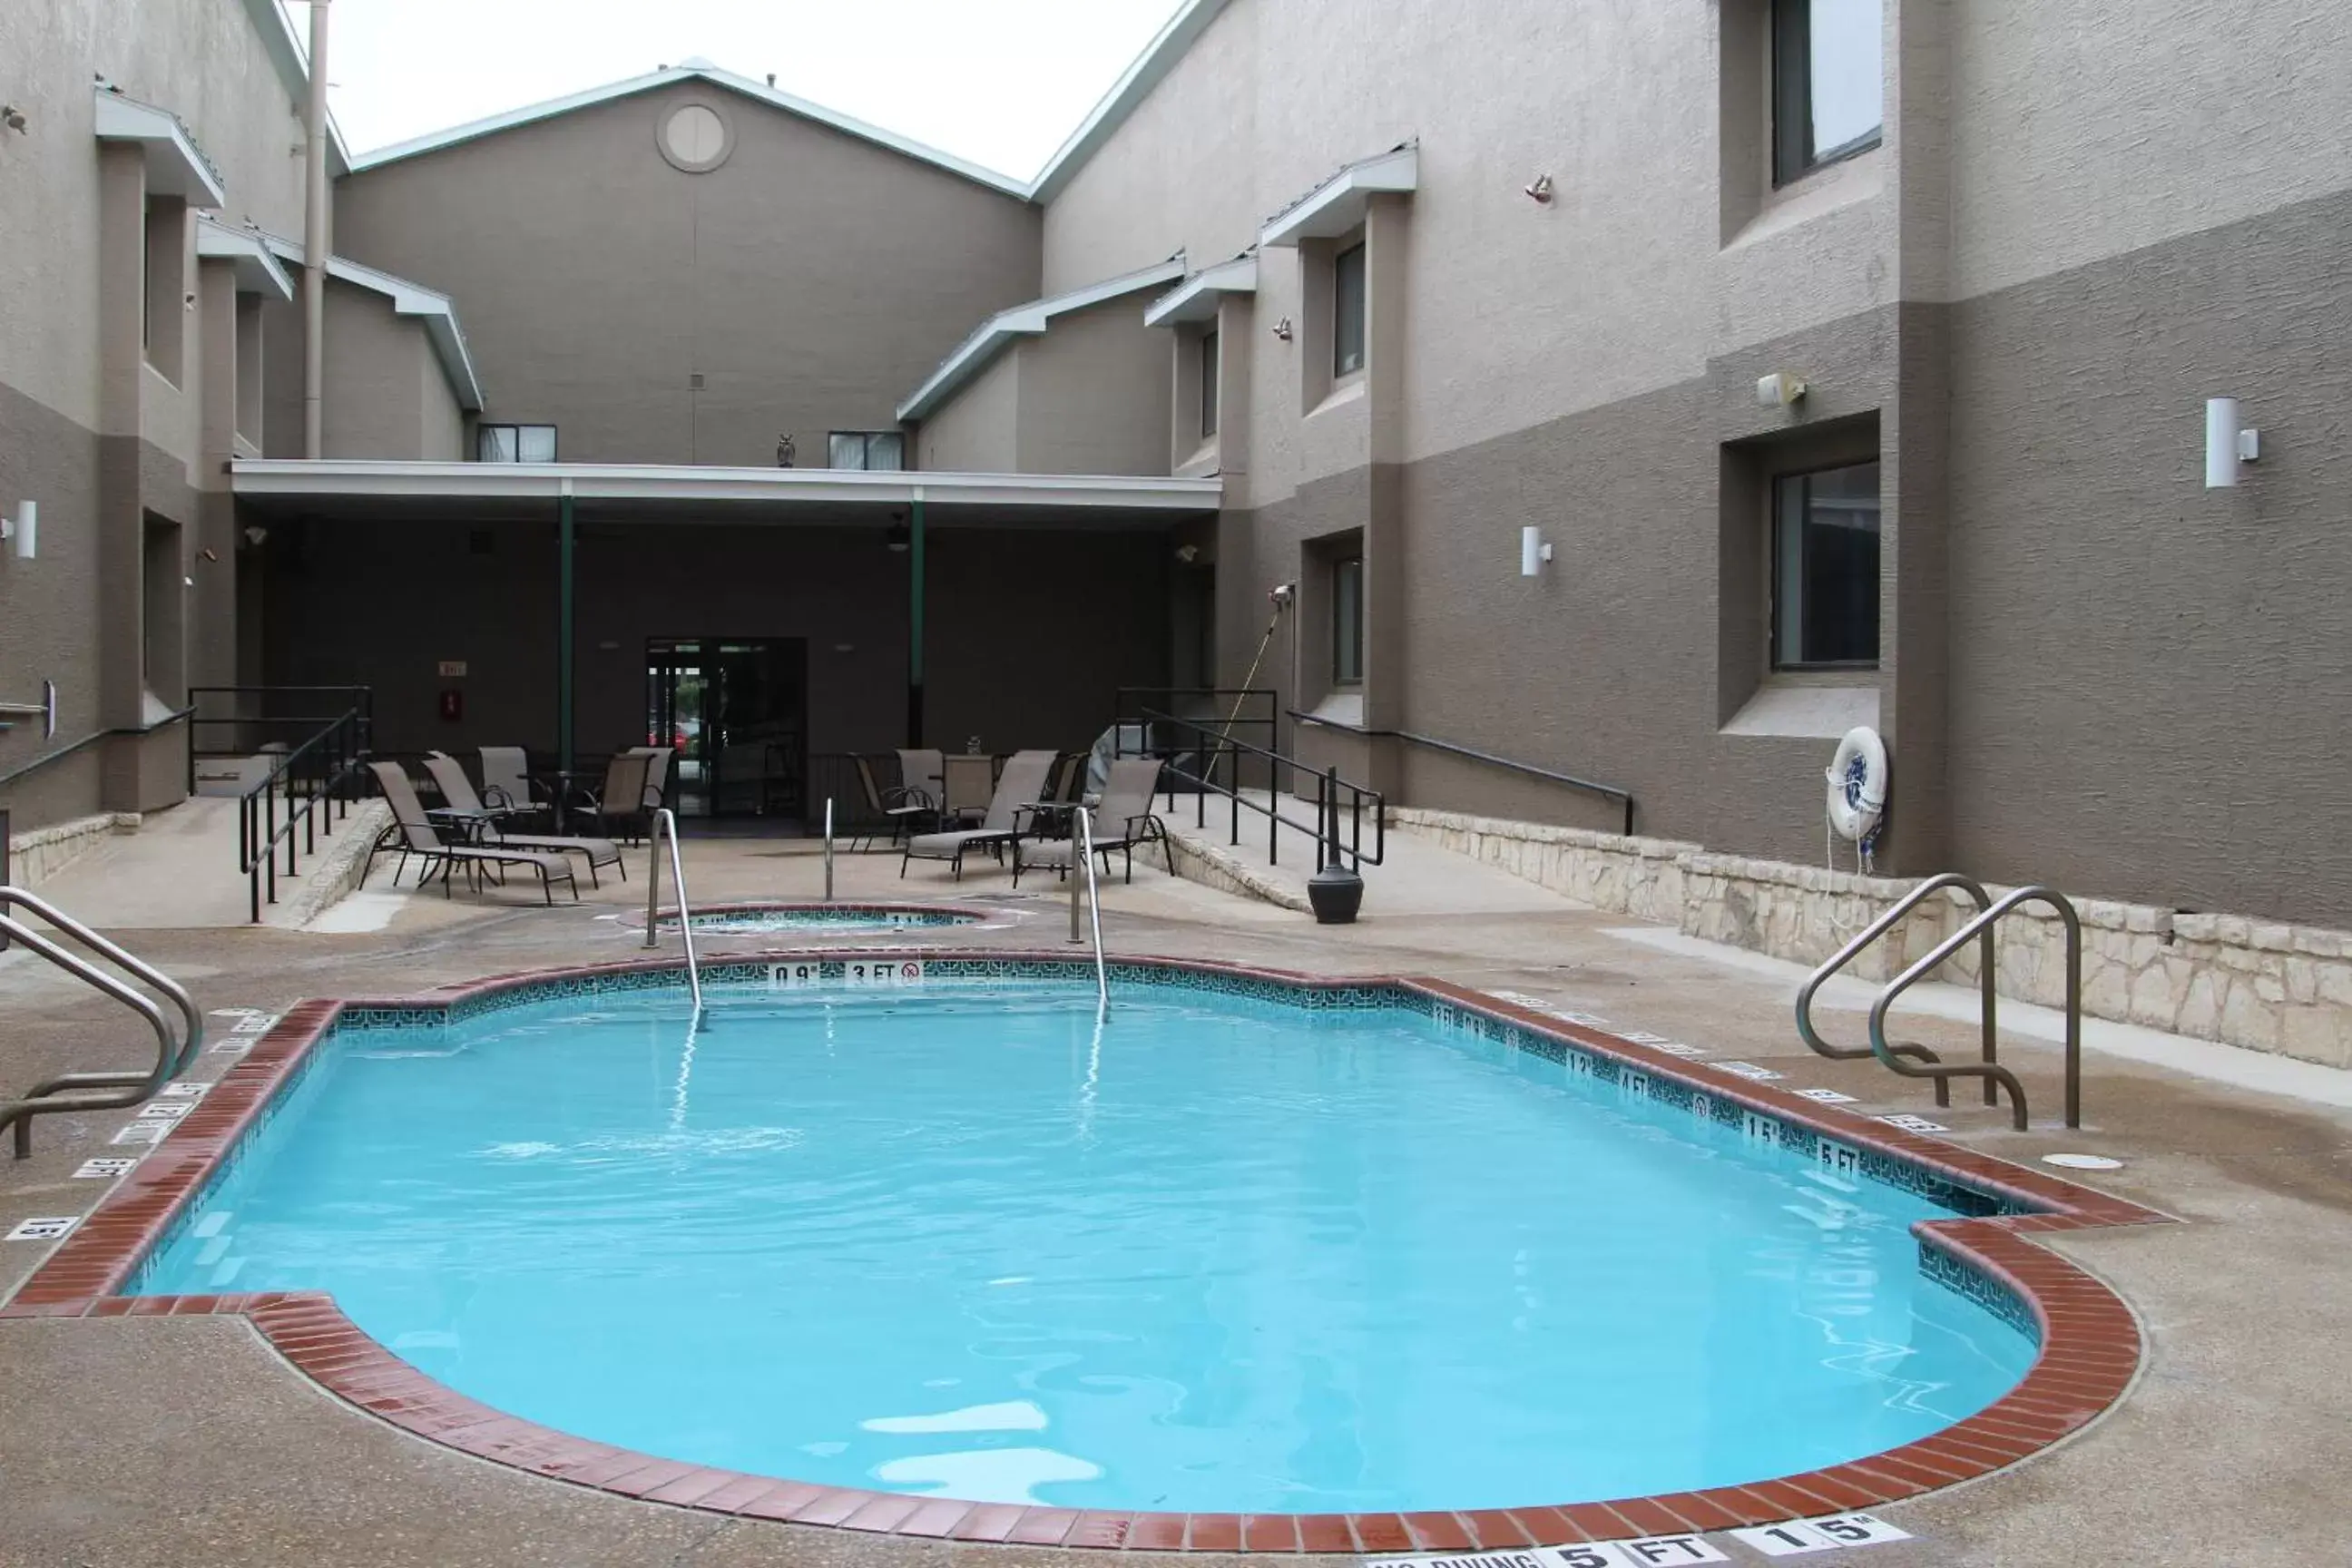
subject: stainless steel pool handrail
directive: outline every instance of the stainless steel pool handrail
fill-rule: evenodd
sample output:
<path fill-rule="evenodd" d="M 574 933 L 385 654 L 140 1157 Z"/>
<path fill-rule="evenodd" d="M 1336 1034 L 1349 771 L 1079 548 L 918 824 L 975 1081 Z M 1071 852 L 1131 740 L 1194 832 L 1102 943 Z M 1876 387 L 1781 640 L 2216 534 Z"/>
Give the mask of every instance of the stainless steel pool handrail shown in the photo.
<path fill-rule="evenodd" d="M 1097 984 L 1097 1022 L 1107 1019 L 1108 1008 L 1107 966 L 1102 938 L 1097 885 L 1094 866 L 1095 849 L 1091 828 L 1091 812 L 1081 804 L 1071 808 L 1071 847 L 1074 858 L 1084 868 L 1084 885 L 1092 929 L 1092 942 Z M 1080 921 L 1080 879 L 1074 869 L 1071 879 L 1070 942 L 1083 942 Z"/>
<path fill-rule="evenodd" d="M 12 1128 L 16 1158 L 27 1158 L 31 1151 L 31 1118 L 41 1114 L 119 1109 L 142 1103 L 187 1068 L 203 1043 L 203 1016 L 184 985 L 37 896 L 15 886 L 0 886 L 0 909 L 17 905 L 41 917 L 60 932 L 166 996 L 183 1015 L 186 1026 L 176 1037 L 162 1008 L 152 998 L 19 921 L 0 915 L 0 931 L 60 969 L 141 1014 L 156 1032 L 159 1054 L 154 1067 L 145 1071 L 101 1070 L 58 1074 L 40 1081 L 12 1100 L 0 1101 L 0 1127 Z"/>
<path fill-rule="evenodd" d="M 1988 1103 L 1995 1103 L 1991 1088 L 1996 1082 L 2009 1089 L 2014 1129 L 2022 1131 L 2030 1126 L 2024 1089 L 2012 1072 L 1990 1059 L 1993 992 L 1990 977 L 1986 983 L 1984 1008 L 1988 1040 L 1986 1062 L 1927 1068 L 1910 1066 L 1896 1059 L 1885 1039 L 1885 1018 L 1896 998 L 1973 940 L 1986 943 L 1985 972 L 1991 974 L 1992 928 L 2024 903 L 2047 904 L 2060 918 L 2066 935 L 2064 1073 L 2065 1124 L 2070 1129 L 2080 1127 L 2081 989 L 2082 945 L 2080 920 L 2071 902 L 2061 892 L 2044 886 L 2032 886 L 2007 894 L 1889 982 L 1870 1010 L 1869 1026 L 1873 1050 L 1890 1069 L 1904 1077 L 1945 1079 L 1969 1076 L 1986 1079 Z"/>
<path fill-rule="evenodd" d="M 658 892 L 661 865 L 661 845 L 666 831 L 673 879 L 677 890 L 677 920 L 687 960 L 687 969 L 696 1019 L 698 1023 L 705 1006 L 698 974 L 698 963 L 693 941 L 689 900 L 679 851 L 676 816 L 670 808 L 663 807 L 654 809 L 648 829 L 649 869 L 645 948 L 657 948 Z"/>
<path fill-rule="evenodd" d="M 1815 970 L 1801 985 L 1795 999 L 1795 1019 L 1800 1037 L 1810 1048 L 1826 1059 L 1857 1060 L 1874 1054 L 1870 1047 L 1840 1047 L 1830 1045 L 1816 1029 L 1811 1017 L 1812 1004 L 1820 988 L 1927 898 L 1946 889 L 1958 888 L 1969 894 L 1980 912 L 1990 907 L 1991 900 L 1980 882 L 1964 874 L 1948 871 L 1924 879 Z M 1989 931 L 1984 936 L 1980 965 L 1983 991 L 1983 1060 L 1995 1061 L 1993 942 Z M 1905 1043 L 1889 1047 L 1890 1053 L 1937 1065 L 1941 1058 L 1926 1047 Z M 1948 1085 L 1943 1078 L 1934 1080 L 1937 1105 L 1949 1105 Z M 1997 1104 L 1993 1083 L 1987 1079 L 1986 1104 Z"/>
<path fill-rule="evenodd" d="M 824 838 L 824 900 L 828 903 L 833 901 L 835 894 L 835 801 L 829 796 L 825 800 Z"/>

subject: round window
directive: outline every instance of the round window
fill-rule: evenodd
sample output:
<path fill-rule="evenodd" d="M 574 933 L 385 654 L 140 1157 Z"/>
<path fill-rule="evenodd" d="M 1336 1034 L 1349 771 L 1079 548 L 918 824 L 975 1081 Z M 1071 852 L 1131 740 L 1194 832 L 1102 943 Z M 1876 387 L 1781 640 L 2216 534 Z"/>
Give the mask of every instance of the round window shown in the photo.
<path fill-rule="evenodd" d="M 708 172 L 724 162 L 732 141 L 727 121 L 713 109 L 701 103 L 688 103 L 677 108 L 662 121 L 658 134 L 658 145 L 667 161 L 681 170 L 691 173 Z"/>

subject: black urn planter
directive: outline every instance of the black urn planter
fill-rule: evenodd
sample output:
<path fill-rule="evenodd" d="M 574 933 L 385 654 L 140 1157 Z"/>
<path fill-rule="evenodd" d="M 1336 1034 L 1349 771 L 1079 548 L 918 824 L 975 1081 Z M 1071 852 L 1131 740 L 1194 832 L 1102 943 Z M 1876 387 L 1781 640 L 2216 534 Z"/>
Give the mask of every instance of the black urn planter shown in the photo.
<path fill-rule="evenodd" d="M 1307 883 L 1309 903 L 1318 924 L 1353 924 L 1360 910 L 1365 886 L 1360 875 L 1333 863 L 1311 876 Z"/>

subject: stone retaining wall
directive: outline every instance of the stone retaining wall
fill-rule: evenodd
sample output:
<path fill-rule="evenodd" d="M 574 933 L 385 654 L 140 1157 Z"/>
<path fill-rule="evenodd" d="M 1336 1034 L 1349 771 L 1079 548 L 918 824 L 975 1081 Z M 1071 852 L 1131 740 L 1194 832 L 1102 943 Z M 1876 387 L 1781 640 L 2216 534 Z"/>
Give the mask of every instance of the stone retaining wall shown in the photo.
<path fill-rule="evenodd" d="M 17 887 L 35 888 L 85 854 L 99 847 L 110 834 L 138 832 L 142 821 L 137 813 L 101 813 L 13 834 L 9 843 L 8 877 Z"/>
<path fill-rule="evenodd" d="M 1809 964 L 1823 961 L 1910 890 L 1914 882 L 1706 852 L 1697 845 L 1407 807 L 1391 807 L 1390 824 L 1599 908 L 1675 928 L 1686 934 Z M 2352 1068 L 2352 933 L 2095 900 L 2075 900 L 2084 935 L 2083 1006 L 2086 1015 L 2285 1055 L 2333 1067 Z M 2054 912 L 2029 907 L 2000 923 L 1995 958 L 1999 994 L 2045 1005 L 2062 1005 L 2065 985 L 2063 929 Z M 1891 979 L 1965 922 L 1974 907 L 1963 894 L 1929 899 L 1850 967 L 1856 978 Z M 1979 972 L 1973 943 L 1944 966 L 1940 978 L 1971 983 Z"/>

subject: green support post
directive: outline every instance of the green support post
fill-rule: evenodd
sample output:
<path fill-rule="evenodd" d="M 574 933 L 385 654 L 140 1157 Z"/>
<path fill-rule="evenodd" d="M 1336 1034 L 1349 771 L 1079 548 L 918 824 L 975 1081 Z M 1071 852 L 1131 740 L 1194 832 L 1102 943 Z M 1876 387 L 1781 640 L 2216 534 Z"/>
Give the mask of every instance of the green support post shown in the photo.
<path fill-rule="evenodd" d="M 912 500 L 909 536 L 909 662 L 908 685 L 907 744 L 910 749 L 923 745 L 924 696 L 924 655 L 926 526 L 924 501 L 919 492 Z"/>
<path fill-rule="evenodd" d="M 573 498 L 567 488 L 560 499 L 560 588 L 558 670 L 559 698 L 559 769 L 568 784 L 574 763 L 573 704 L 574 668 L 573 653 L 575 534 Z"/>

